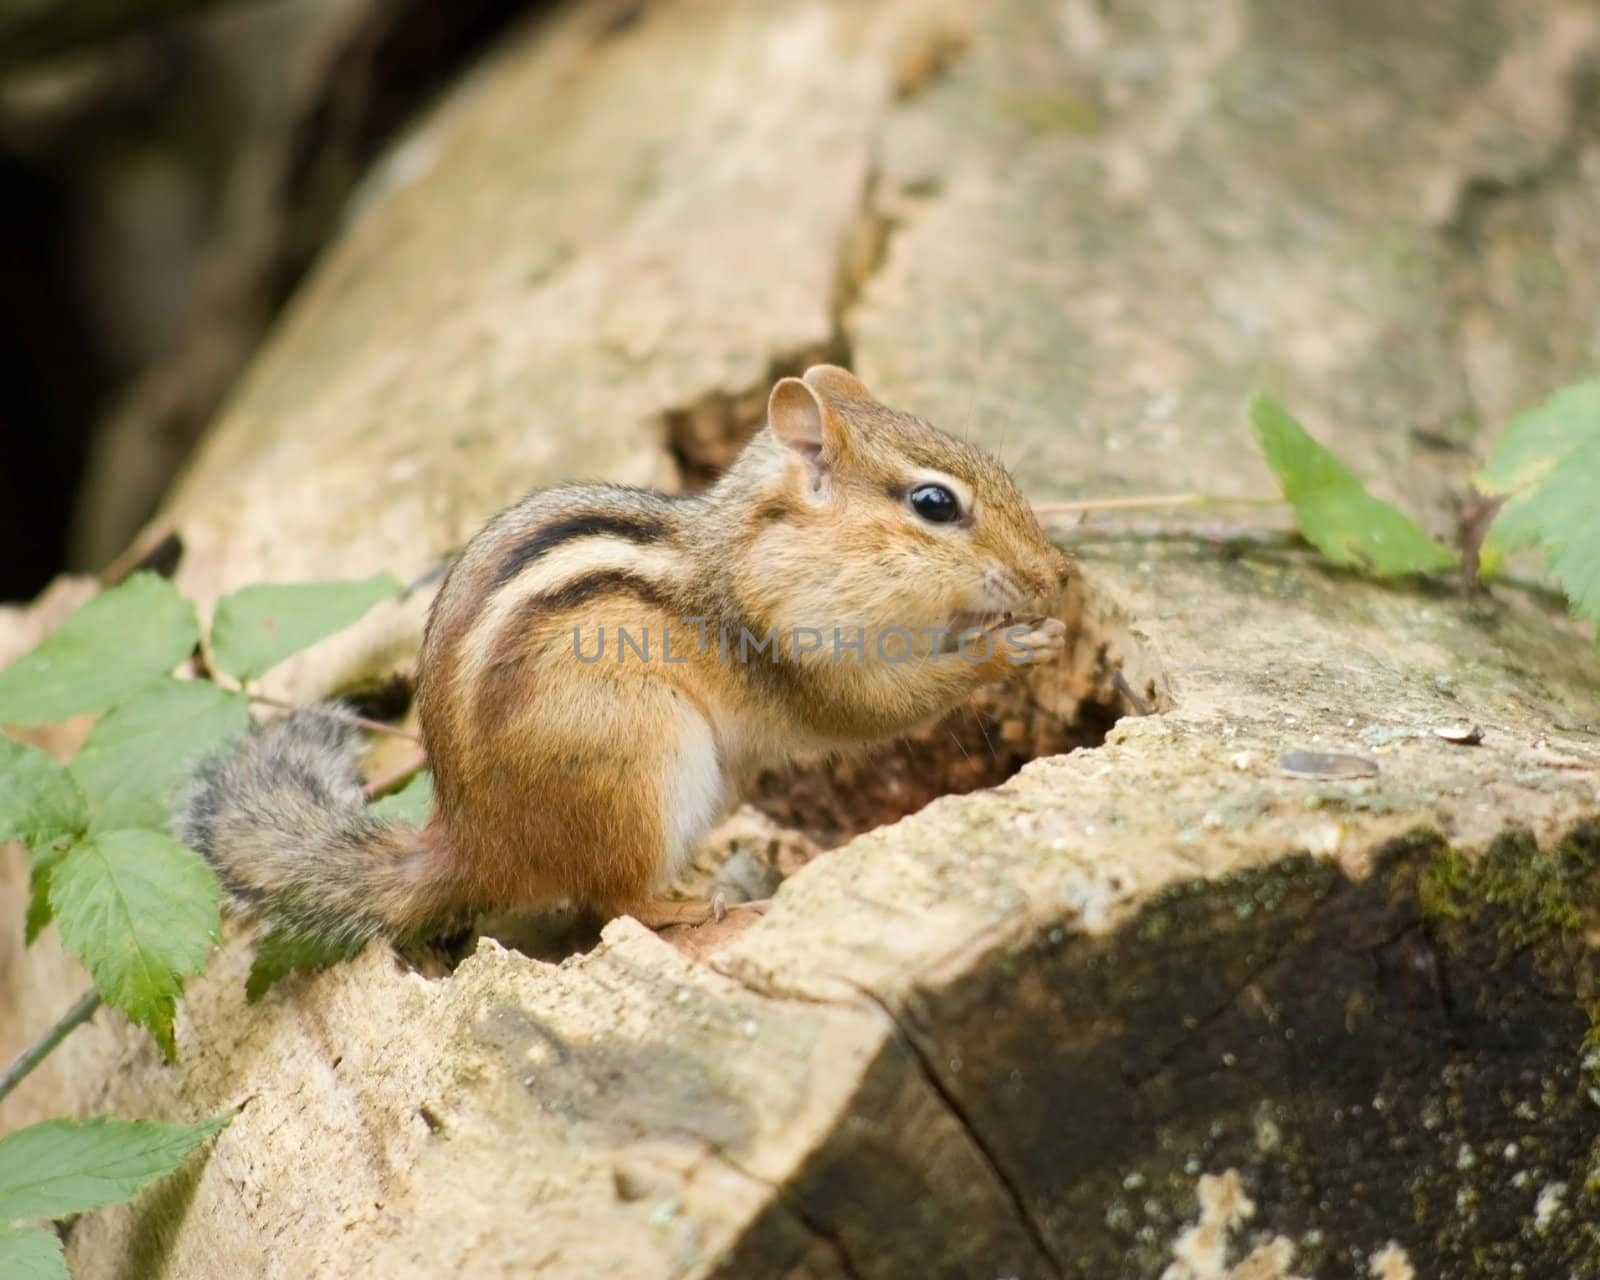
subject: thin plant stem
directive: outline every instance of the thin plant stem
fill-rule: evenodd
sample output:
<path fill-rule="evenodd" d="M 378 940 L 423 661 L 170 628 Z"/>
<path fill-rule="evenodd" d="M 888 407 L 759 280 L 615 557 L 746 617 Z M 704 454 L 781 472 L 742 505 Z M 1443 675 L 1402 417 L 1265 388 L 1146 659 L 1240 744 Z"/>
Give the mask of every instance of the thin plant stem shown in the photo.
<path fill-rule="evenodd" d="M 94 988 L 87 992 L 37 1041 L 18 1057 L 0 1079 L 0 1100 L 8 1095 L 74 1030 L 89 1019 L 102 1004 L 100 993 Z"/>
<path fill-rule="evenodd" d="M 427 761 L 426 752 L 420 751 L 385 773 L 374 777 L 365 784 L 364 791 L 369 799 L 383 794 L 406 780 L 426 766 Z"/>
<path fill-rule="evenodd" d="M 1087 523 L 1069 523 L 1060 528 L 1060 536 L 1068 542 L 1188 542 L 1223 548 L 1232 547 L 1289 548 L 1302 545 L 1302 539 L 1294 531 L 1239 524 L 1194 524 L 1151 522 L 1098 521 Z"/>
<path fill-rule="evenodd" d="M 1050 504 L 1038 504 L 1035 508 L 1045 519 L 1045 523 L 1058 527 L 1060 537 L 1070 542 L 1191 543 L 1217 548 L 1293 549 L 1305 546 L 1304 538 L 1294 530 L 1233 523 L 1169 523 L 1157 521 L 1087 521 L 1063 517 L 1083 514 L 1079 511 L 1061 512 L 1059 521 Z M 1470 588 L 1498 586 L 1528 594 L 1554 604 L 1571 606 L 1568 598 L 1559 585 L 1534 577 L 1497 571 L 1480 577 L 1469 577 L 1464 584 Z"/>
<path fill-rule="evenodd" d="M 1034 512 L 1039 515 L 1067 515 L 1109 511 L 1213 505 L 1284 506 L 1284 499 L 1278 498 L 1216 495 L 1197 492 L 1182 493 L 1068 501 L 1041 502 L 1032 504 Z"/>
<path fill-rule="evenodd" d="M 371 731 L 403 738 L 421 744 L 420 736 L 413 731 L 336 708 L 314 704 L 298 704 L 250 691 L 249 696 L 252 701 L 277 708 L 292 711 L 301 711 L 346 723 Z"/>
<path fill-rule="evenodd" d="M 1548 581 L 1527 575 L 1503 573 L 1497 571 L 1481 578 L 1483 584 L 1491 586 L 1501 586 L 1539 597 L 1549 602 L 1566 606 L 1570 609 L 1570 600 L 1560 587 Z"/>

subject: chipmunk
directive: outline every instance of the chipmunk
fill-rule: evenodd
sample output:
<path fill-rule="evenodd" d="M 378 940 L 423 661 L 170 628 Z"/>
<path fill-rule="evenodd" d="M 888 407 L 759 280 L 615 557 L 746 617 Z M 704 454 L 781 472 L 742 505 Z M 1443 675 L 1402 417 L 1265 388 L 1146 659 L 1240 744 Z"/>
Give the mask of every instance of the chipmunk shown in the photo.
<path fill-rule="evenodd" d="M 491 519 L 446 574 L 431 610 L 419 661 L 418 712 L 435 783 L 435 809 L 421 830 L 382 822 L 365 811 L 355 729 L 304 709 L 256 727 L 234 753 L 204 764 L 188 786 L 175 819 L 176 834 L 210 861 L 233 900 L 276 927 L 331 941 L 416 936 L 477 911 L 533 909 L 564 901 L 657 926 L 705 920 L 709 904 L 664 901 L 657 896 L 729 805 L 737 776 L 804 752 L 836 752 L 901 734 L 958 704 L 979 686 L 1058 658 L 1065 627 L 1037 613 L 1066 582 L 1068 561 L 1049 541 L 1007 471 L 992 455 L 879 403 L 854 375 L 822 364 L 773 387 L 766 424 L 713 486 L 697 494 L 671 494 L 605 484 L 571 484 L 537 491 Z"/>

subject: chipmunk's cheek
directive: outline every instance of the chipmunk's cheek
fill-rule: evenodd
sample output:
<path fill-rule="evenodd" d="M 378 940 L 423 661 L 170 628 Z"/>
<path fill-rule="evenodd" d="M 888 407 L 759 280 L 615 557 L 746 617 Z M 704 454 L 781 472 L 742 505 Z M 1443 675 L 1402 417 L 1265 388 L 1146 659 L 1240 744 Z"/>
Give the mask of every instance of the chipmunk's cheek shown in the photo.
<path fill-rule="evenodd" d="M 991 592 L 982 579 L 963 582 L 953 590 L 941 593 L 943 598 L 942 618 L 952 623 L 962 619 L 969 619 L 987 614 L 992 610 L 994 603 Z"/>
<path fill-rule="evenodd" d="M 1036 593 L 1030 567 L 1014 563 L 995 563 L 984 573 L 981 609 L 994 614 L 1010 611 L 1017 611 L 1034 602 Z"/>
<path fill-rule="evenodd" d="M 1009 621 L 1019 602 L 1009 576 L 1001 570 L 983 574 L 955 597 L 946 624 L 958 632 L 973 629 L 987 630 Z"/>
<path fill-rule="evenodd" d="M 1008 610 L 973 612 L 958 613 L 952 616 L 947 624 L 950 631 L 958 634 L 969 631 L 989 631 L 1006 628 L 1014 624 L 1018 615 Z"/>

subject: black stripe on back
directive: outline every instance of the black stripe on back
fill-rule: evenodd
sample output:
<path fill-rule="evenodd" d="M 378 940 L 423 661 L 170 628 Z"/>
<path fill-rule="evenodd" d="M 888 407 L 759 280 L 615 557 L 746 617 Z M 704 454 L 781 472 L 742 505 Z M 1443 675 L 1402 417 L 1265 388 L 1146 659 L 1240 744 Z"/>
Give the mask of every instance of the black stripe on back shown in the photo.
<path fill-rule="evenodd" d="M 583 575 L 553 590 L 530 597 L 521 603 L 513 619 L 502 628 L 476 696 L 476 712 L 484 725 L 500 723 L 517 700 L 516 685 L 523 676 L 530 653 L 527 641 L 528 632 L 549 615 L 578 606 L 608 593 L 626 593 L 645 603 L 671 611 L 683 609 L 659 585 L 635 573 L 619 570 L 599 570 Z"/>
<path fill-rule="evenodd" d="M 644 514 L 629 515 L 594 513 L 563 518 L 544 524 L 509 550 L 496 571 L 495 586 L 499 587 L 518 575 L 524 568 L 560 545 L 577 539 L 594 536 L 612 536 L 639 545 L 651 544 L 664 536 L 666 530 L 663 522 Z"/>
<path fill-rule="evenodd" d="M 673 608 L 673 602 L 657 583 L 628 570 L 599 570 L 578 577 L 558 588 L 529 598 L 521 608 L 525 616 L 566 610 L 585 603 L 599 596 L 615 592 L 625 592 L 647 604 L 662 608 Z"/>

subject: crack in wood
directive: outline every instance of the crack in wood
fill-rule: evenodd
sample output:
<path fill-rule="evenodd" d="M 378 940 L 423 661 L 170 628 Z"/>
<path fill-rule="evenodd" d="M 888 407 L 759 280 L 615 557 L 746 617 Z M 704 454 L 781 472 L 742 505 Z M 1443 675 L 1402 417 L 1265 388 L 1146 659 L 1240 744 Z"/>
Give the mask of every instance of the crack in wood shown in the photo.
<path fill-rule="evenodd" d="M 827 1248 L 841 1272 L 851 1280 L 866 1280 L 842 1239 L 822 1222 L 808 1213 L 801 1202 L 786 1185 L 775 1182 L 753 1171 L 734 1158 L 723 1146 L 714 1142 L 707 1142 L 708 1153 L 739 1175 L 767 1189 L 808 1235 Z"/>
<path fill-rule="evenodd" d="M 1007 1200 L 1017 1220 L 1041 1258 L 1050 1266 L 1051 1274 L 1062 1280 L 1070 1273 L 1064 1261 L 1055 1254 L 1044 1231 L 1029 1209 L 1021 1188 L 1003 1167 L 994 1151 L 952 1089 L 946 1084 L 935 1065 L 936 1059 L 920 1030 L 897 1014 L 886 1001 L 870 989 L 847 978 L 841 978 L 887 1019 L 897 1041 L 905 1050 L 926 1084 L 964 1134 Z"/>
<path fill-rule="evenodd" d="M 825 1007 L 873 1009 L 887 1021 L 895 1044 L 902 1048 L 928 1090 L 960 1130 L 1006 1200 L 1017 1223 L 1040 1258 L 1050 1266 L 1052 1275 L 1062 1280 L 1070 1273 L 1048 1244 L 1047 1238 L 1028 1210 L 1019 1187 L 1007 1176 L 989 1145 L 977 1131 L 968 1113 L 940 1078 L 913 1028 L 895 1014 L 890 1005 L 871 989 L 845 976 L 830 975 L 861 997 L 859 1001 L 818 996 L 759 981 L 737 969 L 713 964 L 714 970 L 763 999 Z M 783 1198 L 783 1188 L 767 1182 Z M 791 1205 L 803 1222 L 805 1215 Z"/>

